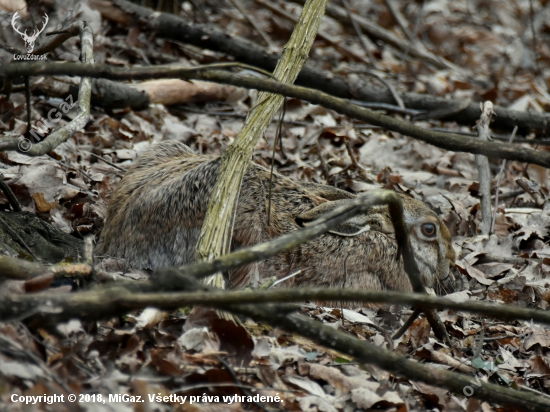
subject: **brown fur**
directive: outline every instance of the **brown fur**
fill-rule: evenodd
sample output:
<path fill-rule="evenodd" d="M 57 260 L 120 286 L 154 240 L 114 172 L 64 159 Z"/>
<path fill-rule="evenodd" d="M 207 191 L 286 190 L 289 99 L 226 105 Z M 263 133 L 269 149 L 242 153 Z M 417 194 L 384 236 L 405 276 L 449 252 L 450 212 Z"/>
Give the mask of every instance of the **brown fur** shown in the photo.
<path fill-rule="evenodd" d="M 155 269 L 167 266 L 180 266 L 195 261 L 195 249 L 210 195 L 219 172 L 220 161 L 218 157 L 196 155 L 182 143 L 167 141 L 158 144 L 151 150 L 139 156 L 138 160 L 130 167 L 111 200 L 108 217 L 96 251 L 96 255 L 124 258 L 136 269 Z M 249 284 L 257 272 L 261 280 L 275 275 L 281 278 L 300 269 L 301 273 L 285 283 L 285 286 L 348 288 L 364 290 L 412 290 L 400 258 L 396 257 L 396 247 L 391 222 L 385 207 L 376 207 L 366 215 L 360 215 L 328 233 L 306 244 L 256 264 L 248 265 L 235 271 L 230 278 L 232 288 L 241 288 Z M 324 212 L 356 196 L 347 192 L 328 186 L 313 184 L 301 184 L 276 173 L 273 180 L 272 211 L 271 226 L 267 225 L 267 195 L 269 188 L 269 170 L 253 163 L 244 177 L 235 215 L 232 250 L 250 246 L 298 229 Z M 405 216 L 411 235 L 411 242 L 425 284 L 431 288 L 447 277 L 455 258 L 448 230 L 438 217 L 420 201 L 403 197 Z M 421 234 L 420 224 L 431 221 L 437 228 L 437 237 L 429 240 Z M 368 223 L 370 230 L 355 234 Z"/>

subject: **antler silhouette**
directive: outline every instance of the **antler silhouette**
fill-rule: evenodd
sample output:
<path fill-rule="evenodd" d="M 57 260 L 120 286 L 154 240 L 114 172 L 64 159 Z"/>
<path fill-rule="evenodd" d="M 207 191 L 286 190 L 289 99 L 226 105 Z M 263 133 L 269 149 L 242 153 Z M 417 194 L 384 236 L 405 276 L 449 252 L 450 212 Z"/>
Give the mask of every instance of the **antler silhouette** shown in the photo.
<path fill-rule="evenodd" d="M 14 30 L 24 38 L 27 37 L 26 31 L 23 33 L 19 31 L 19 27 L 15 27 L 16 19 L 20 17 L 18 14 L 18 12 L 15 12 L 12 18 L 12 19 L 11 23 Z"/>
<path fill-rule="evenodd" d="M 25 45 L 28 53 L 32 53 L 36 39 L 44 30 L 49 20 L 48 14 L 43 15 L 44 21 L 43 26 L 40 30 L 36 29 L 34 30 L 32 35 L 30 36 L 27 35 L 27 29 L 25 32 L 21 32 L 19 29 L 20 26 L 16 27 L 16 20 L 20 17 L 18 13 L 19 12 L 15 12 L 12 18 L 11 23 L 13 28 L 17 33 L 21 35 L 22 39 L 25 41 Z"/>

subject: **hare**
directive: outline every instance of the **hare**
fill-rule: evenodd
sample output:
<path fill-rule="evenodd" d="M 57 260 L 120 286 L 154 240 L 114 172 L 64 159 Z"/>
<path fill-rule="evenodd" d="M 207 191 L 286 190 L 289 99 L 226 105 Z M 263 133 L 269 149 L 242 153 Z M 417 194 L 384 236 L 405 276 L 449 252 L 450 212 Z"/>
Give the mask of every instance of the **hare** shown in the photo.
<path fill-rule="evenodd" d="M 207 207 L 220 167 L 220 158 L 212 156 L 196 154 L 184 144 L 166 140 L 140 156 L 129 169 L 112 197 L 106 222 L 97 246 L 96 256 L 125 258 L 134 269 L 156 269 L 168 266 L 181 266 L 195 261 L 195 249 Z M 241 267 L 230 275 L 228 280 L 231 288 L 243 288 L 258 277 L 260 281 L 274 275 L 281 278 L 300 270 L 299 274 L 284 282 L 284 286 L 345 288 L 412 291 L 411 285 L 398 256 L 394 233 L 386 206 L 372 208 L 369 213 L 354 217 L 328 233 L 296 248 L 258 263 Z M 334 187 L 310 183 L 300 184 L 275 172 L 272 185 L 271 223 L 267 225 L 267 214 L 270 171 L 254 163 L 245 174 L 236 209 L 231 249 L 235 250 L 260 243 L 307 225 L 323 213 L 356 196 Z M 455 256 L 449 231 L 436 214 L 420 201 L 402 195 L 405 219 L 409 229 L 412 247 L 425 285 L 429 287 L 441 286 L 449 277 L 449 269 L 454 264 Z"/>

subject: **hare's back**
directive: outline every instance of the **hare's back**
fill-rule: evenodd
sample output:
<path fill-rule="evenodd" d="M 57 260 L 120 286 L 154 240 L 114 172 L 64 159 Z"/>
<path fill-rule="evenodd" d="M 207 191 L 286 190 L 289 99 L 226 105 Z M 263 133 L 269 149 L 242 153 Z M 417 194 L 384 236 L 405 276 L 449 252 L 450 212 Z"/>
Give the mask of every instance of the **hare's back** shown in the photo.
<path fill-rule="evenodd" d="M 209 198 L 219 171 L 219 159 L 209 156 L 194 155 L 184 144 L 172 144 L 178 142 L 163 142 L 151 151 L 145 153 L 131 166 L 111 199 L 107 220 L 97 248 L 97 255 L 117 257 L 127 259 L 131 266 L 137 269 L 155 269 L 166 266 L 177 266 L 194 261 L 196 243 Z"/>

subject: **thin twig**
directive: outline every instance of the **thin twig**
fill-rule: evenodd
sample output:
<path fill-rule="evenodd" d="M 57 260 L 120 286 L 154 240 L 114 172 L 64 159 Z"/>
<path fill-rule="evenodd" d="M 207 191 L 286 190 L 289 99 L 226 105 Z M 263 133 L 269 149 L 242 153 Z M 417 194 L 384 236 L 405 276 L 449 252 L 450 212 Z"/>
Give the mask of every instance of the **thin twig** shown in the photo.
<path fill-rule="evenodd" d="M 427 112 L 419 110 L 412 109 L 408 109 L 403 107 L 385 103 L 367 102 L 356 100 L 350 99 L 350 102 L 362 107 L 366 107 L 375 110 L 382 110 L 389 111 L 394 113 L 414 116 L 425 113 Z M 453 133 L 452 131 L 444 130 L 442 131 L 448 131 L 449 133 Z"/>
<path fill-rule="evenodd" d="M 538 184 L 532 181 L 525 178 L 520 178 L 515 181 L 517 185 L 521 188 L 527 193 L 528 193 L 535 202 L 538 207 L 542 207 L 545 203 L 545 196 L 541 193 L 541 189 Z"/>
<path fill-rule="evenodd" d="M 397 92 L 393 86 L 386 80 L 381 76 L 373 71 L 368 70 L 364 72 L 369 76 L 373 77 L 383 84 L 389 90 L 396 102 L 400 108 L 400 109 L 405 110 L 405 105 L 402 99 Z"/>
<path fill-rule="evenodd" d="M 536 262 L 541 263 L 542 259 L 526 257 L 526 258 L 514 256 L 498 256 L 490 254 L 480 254 L 477 263 L 479 264 L 496 262 L 501 263 L 507 263 L 516 265 L 526 265 L 532 262 Z"/>
<path fill-rule="evenodd" d="M 350 6 L 348 0 L 341 0 L 343 7 L 347 12 L 348 18 L 351 22 L 355 32 L 365 53 L 369 58 L 371 64 L 374 68 L 378 68 L 379 64 L 372 53 L 370 45 L 374 48 L 374 46 L 367 37 L 364 36 L 359 25 L 355 20 L 352 15 Z"/>
<path fill-rule="evenodd" d="M 69 265 L 65 264 L 51 265 L 47 266 L 36 262 L 30 262 L 25 260 L 7 256 L 0 256 L 0 279 L 27 280 L 35 278 L 47 274 L 52 274 L 57 278 L 62 278 L 89 277 L 92 273 L 92 266 L 85 264 L 73 264 Z"/>
<path fill-rule="evenodd" d="M 336 39 L 332 36 L 325 32 L 319 29 L 317 36 L 321 39 L 327 42 L 337 49 L 340 53 L 349 58 L 356 61 L 359 61 L 367 65 L 371 63 L 363 57 L 342 44 L 342 42 Z M 254 0 L 256 3 L 260 4 L 274 12 L 291 21 L 295 23 L 298 21 L 298 17 L 290 13 L 278 6 L 270 2 L 263 0 Z"/>
<path fill-rule="evenodd" d="M 123 168 L 105 159 L 100 156 L 95 154 L 96 153 L 89 152 L 92 156 L 105 163 L 123 172 L 126 172 L 126 169 Z"/>
<path fill-rule="evenodd" d="M 81 22 L 75 22 L 70 25 L 65 29 L 61 31 L 48 33 L 47 36 L 56 35 L 56 37 L 52 38 L 46 43 L 35 49 L 33 52 L 34 55 L 41 55 L 46 54 L 53 51 L 62 44 L 69 39 L 79 34 L 81 30 Z"/>
<path fill-rule="evenodd" d="M 0 320 L 5 321 L 11 320 L 22 312 L 32 307 L 38 308 L 36 320 L 50 324 L 76 317 L 98 320 L 112 317 L 116 314 L 152 306 L 165 310 L 174 310 L 184 306 L 201 305 L 223 308 L 236 304 L 258 304 L 315 301 L 339 301 L 408 305 L 475 313 L 507 321 L 524 320 L 550 325 L 550 313 L 544 310 L 523 308 L 515 306 L 479 302 L 475 301 L 457 302 L 447 298 L 407 292 L 345 289 L 292 288 L 292 289 L 226 291 L 213 293 L 213 290 L 188 292 L 181 292 L 174 288 L 165 292 L 156 292 L 158 285 L 150 282 L 118 282 L 111 285 L 85 291 L 63 294 L 52 292 L 42 292 L 38 294 L 14 295 L 5 295 L 0 302 Z M 188 281 L 194 277 L 185 277 L 186 270 L 166 269 L 157 272 L 180 278 L 181 274 Z M 299 310 L 299 305 L 284 306 L 287 314 Z M 48 308 L 56 308 L 55 312 L 48 312 Z M 111 303 L 106 307 L 107 297 Z M 204 287 L 199 282 L 196 287 Z"/>
<path fill-rule="evenodd" d="M 303 271 L 303 269 L 301 269 L 293 273 L 275 281 L 268 289 L 269 289 L 272 287 L 276 286 L 276 285 L 285 281 L 302 273 Z"/>
<path fill-rule="evenodd" d="M 433 65 L 440 69 L 450 69 L 457 73 L 465 73 L 464 69 L 445 59 L 435 55 L 430 52 L 417 41 L 413 43 L 402 38 L 390 31 L 382 28 L 371 19 L 361 16 L 356 13 L 352 13 L 352 19 L 356 21 L 363 31 L 402 52 L 406 55 L 410 54 L 411 56 Z M 333 3 L 327 4 L 327 15 L 345 23 L 350 24 L 347 11 Z M 305 0 L 295 0 L 301 3 Z"/>
<path fill-rule="evenodd" d="M 199 0 L 191 0 L 191 2 L 195 8 L 203 18 L 205 22 L 209 25 L 213 25 L 212 21 L 206 12 L 205 8 L 203 6 L 202 2 Z"/>
<path fill-rule="evenodd" d="M 21 140 L 17 139 L 13 142 L 6 142 L 7 138 L 2 140 L 9 146 L 12 145 L 19 151 L 30 156 L 39 156 L 48 153 L 67 140 L 77 132 L 85 127 L 90 117 L 90 105 L 92 89 L 92 81 L 90 77 L 82 77 L 80 83 L 78 99 L 78 115 L 70 122 L 51 134 L 43 140 L 37 143 L 31 143 L 31 141 L 25 138 Z M 93 34 L 90 25 L 86 22 L 75 23 L 80 31 L 81 49 L 81 61 L 79 65 L 85 66 L 93 64 Z M 66 36 L 63 34 L 58 36 Z"/>
<path fill-rule="evenodd" d="M 409 41 L 414 42 L 415 40 L 413 33 L 410 30 L 407 25 L 404 17 L 401 13 L 398 8 L 393 2 L 392 0 L 383 0 L 390 13 L 402 31 L 409 40 Z"/>
<path fill-rule="evenodd" d="M 40 262 L 40 261 L 33 251 L 19 235 L 18 233 L 11 228 L 2 215 L 0 215 L 0 221 L 5 227 L 8 232 L 10 232 L 11 236 L 17 238 L 22 246 L 26 249 L 33 258 L 35 261 Z"/>
<path fill-rule="evenodd" d="M 45 376 L 44 377 L 54 382 L 68 394 L 73 393 L 75 389 L 71 389 L 56 373 L 52 373 L 52 369 L 38 356 L 34 354 L 34 351 L 29 350 L 16 341 L 11 339 L 6 333 L 5 336 L 0 336 L 0 347 L 3 353 L 10 353 L 17 359 L 26 361 L 30 364 L 33 364 L 41 370 L 42 370 Z M 24 337 L 28 339 L 28 336 Z M 29 333 L 29 335 L 33 335 Z"/>
<path fill-rule="evenodd" d="M 388 350 L 393 351 L 394 351 L 393 336 L 390 336 L 387 330 L 384 328 L 376 324 L 372 323 L 367 325 L 379 331 L 382 335 L 386 341 L 388 345 Z"/>
<path fill-rule="evenodd" d="M 22 210 L 20 204 L 17 199 L 10 187 L 4 182 L 4 176 L 0 171 L 0 188 L 8 200 L 10 205 L 14 212 L 21 212 Z"/>
<path fill-rule="evenodd" d="M 418 317 L 422 312 L 422 310 L 417 308 L 415 308 L 413 312 L 404 323 L 400 328 L 398 331 L 396 331 L 392 337 L 392 339 L 399 339 L 413 323 Z"/>
<path fill-rule="evenodd" d="M 268 226 L 270 226 L 271 218 L 272 196 L 272 192 L 274 176 L 274 170 L 277 142 L 279 142 L 280 150 L 281 153 L 286 160 L 287 157 L 283 149 L 282 140 L 282 129 L 283 119 L 286 113 L 286 99 L 284 99 L 282 109 L 277 123 L 277 127 L 275 137 L 273 144 L 272 158 L 271 162 L 270 171 L 268 198 L 267 223 Z"/>
<path fill-rule="evenodd" d="M 533 139 L 528 139 L 524 137 L 520 138 L 514 138 L 513 143 L 523 143 L 550 146 L 550 139 L 543 139 L 539 138 Z M 459 130 L 451 130 L 446 128 L 434 127 L 430 129 L 432 130 L 440 132 L 466 136 L 477 136 L 477 133 Z M 492 139 L 504 141 L 508 142 L 510 136 L 508 133 L 507 135 L 492 133 L 491 136 Z M 374 106 L 363 106 L 365 107 L 374 108 L 378 108 Z M 387 110 L 392 110 L 391 107 L 394 107 L 390 105 Z M 380 108 L 384 109 L 382 105 Z M 410 108 L 406 110 L 411 110 Z"/>
<path fill-rule="evenodd" d="M 514 190 L 504 193 L 501 195 L 499 195 L 499 199 L 502 200 L 513 198 L 522 194 L 525 193 L 525 190 L 521 189 L 517 189 L 519 190 Z M 496 195 L 492 195 L 491 198 L 493 201 L 496 197 Z"/>
<path fill-rule="evenodd" d="M 242 383 L 238 378 L 235 372 L 229 363 L 224 358 L 220 356 L 215 356 L 218 360 L 224 367 L 231 376 L 233 380 L 236 385 L 241 385 Z M 251 402 L 260 409 L 265 412 L 269 412 L 268 411 L 265 407 L 265 406 L 258 402 L 254 401 Z M 244 394 L 253 398 L 253 396 L 251 392 L 248 388 L 242 387 L 240 388 L 242 389 Z"/>
<path fill-rule="evenodd" d="M 113 80 L 180 77 L 184 79 L 197 79 L 219 83 L 225 83 L 247 88 L 251 88 L 301 99 L 329 108 L 347 116 L 406 135 L 444 149 L 459 152 L 467 152 L 535 164 L 545 167 L 550 167 L 550 153 L 496 142 L 483 142 L 477 139 L 451 134 L 437 132 L 355 105 L 344 99 L 334 97 L 320 91 L 253 77 L 234 74 L 226 71 L 208 69 L 206 65 L 193 67 L 174 65 L 164 65 L 124 68 L 115 67 L 103 64 L 85 65 L 74 63 L 65 63 L 31 62 L 17 65 L 0 65 L 0 76 L 14 77 L 27 74 L 32 76 L 43 75 L 59 75 L 99 77 Z M 0 150 L 12 150 L 17 149 L 20 140 L 11 138 L 0 139 Z M 234 66 L 236 65 L 215 64 L 216 68 Z M 513 112 L 522 118 L 523 112 Z"/>
<path fill-rule="evenodd" d="M 365 167 L 364 167 L 360 164 L 359 163 L 355 157 L 352 146 L 351 145 L 351 141 L 348 137 L 345 140 L 345 145 L 349 156 L 354 167 L 359 170 L 366 171 Z"/>
<path fill-rule="evenodd" d="M 260 35 L 264 40 L 267 46 L 272 50 L 278 49 L 277 47 L 266 33 L 251 15 L 249 11 L 247 11 L 241 1 L 242 0 L 230 0 L 239 11 L 242 15 L 254 28 Z"/>

